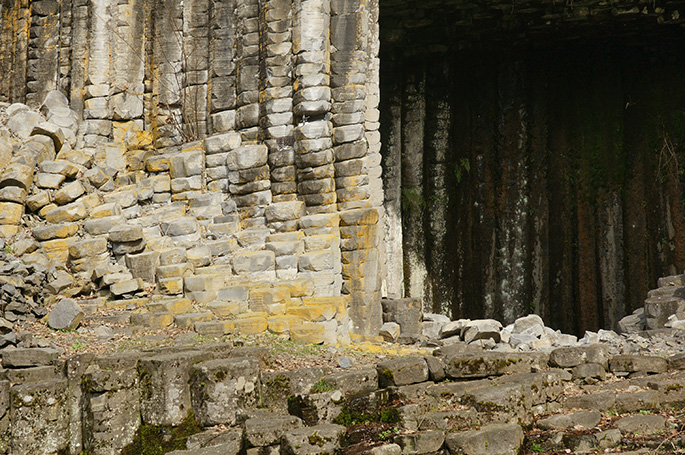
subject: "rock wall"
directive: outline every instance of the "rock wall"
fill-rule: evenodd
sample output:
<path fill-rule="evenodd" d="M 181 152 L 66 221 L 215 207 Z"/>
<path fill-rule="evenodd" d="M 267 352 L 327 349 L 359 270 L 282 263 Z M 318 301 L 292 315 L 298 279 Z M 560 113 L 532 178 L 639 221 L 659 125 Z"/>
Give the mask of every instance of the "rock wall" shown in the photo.
<path fill-rule="evenodd" d="M 5 169 L 0 186 L 22 189 L 3 197 L 2 232 L 7 236 L 18 234 L 24 213 L 33 213 L 58 231 L 39 239 L 50 260 L 68 262 L 73 271 L 84 274 L 114 262 L 133 272 L 133 279 L 156 284 L 158 293 L 175 295 L 186 291 L 198 303 L 216 290 L 236 282 L 228 277 L 235 274 L 262 282 L 298 279 L 311 280 L 317 297 L 348 295 L 352 333 L 375 336 L 382 322 L 380 295 L 383 220 L 379 122 L 378 3 L 372 2 L 316 0 L 290 1 L 112 1 L 60 2 L 46 0 L 29 4 L 4 2 L 2 6 L 0 101 L 7 101 L 8 143 L 14 150 L 10 163 L 26 168 Z M 180 261 L 159 259 L 167 247 L 198 248 L 199 265 L 232 264 L 217 283 L 192 285 L 192 270 L 154 270 Z M 160 210 L 171 202 L 172 210 L 154 215 L 143 206 L 151 204 Z M 141 291 L 144 284 L 132 285 L 120 295 Z M 34 129 L 46 119 L 50 132 Z M 130 230 L 117 237 L 111 230 Z M 109 217 L 108 224 L 91 218 Z M 16 184 L 17 169 L 24 180 Z M 81 251 L 69 250 L 77 241 Z"/>
<path fill-rule="evenodd" d="M 614 354 L 603 344 L 556 348 L 550 352 L 491 352 L 456 342 L 438 348 L 432 355 L 395 358 L 342 371 L 320 366 L 274 372 L 274 357 L 266 348 L 236 347 L 223 343 L 104 355 L 82 354 L 62 359 L 55 348 L 23 348 L 3 351 L 0 390 L 0 454 L 109 454 L 170 453 L 176 455 L 259 452 L 299 454 L 332 453 L 412 454 L 419 453 L 480 454 L 484 453 L 517 454 L 525 447 L 544 446 L 547 452 L 657 446 L 668 444 L 674 454 L 682 444 L 684 362 L 683 353 L 668 357 Z"/>

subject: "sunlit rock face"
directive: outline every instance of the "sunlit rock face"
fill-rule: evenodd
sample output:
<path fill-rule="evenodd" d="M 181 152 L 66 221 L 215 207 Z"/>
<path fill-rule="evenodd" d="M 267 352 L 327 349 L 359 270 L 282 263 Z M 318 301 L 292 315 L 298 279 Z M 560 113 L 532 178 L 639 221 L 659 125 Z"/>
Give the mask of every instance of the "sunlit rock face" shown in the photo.
<path fill-rule="evenodd" d="M 615 327 L 620 318 L 640 306 L 659 276 L 681 271 L 685 264 L 683 237 L 682 143 L 685 139 L 682 80 L 685 68 L 679 55 L 684 45 L 680 2 L 661 2 L 647 6 L 628 1 L 602 6 L 592 3 L 565 5 L 536 1 L 525 4 L 444 2 L 427 4 L 392 0 L 381 1 L 381 100 L 385 194 L 388 267 L 404 271 L 388 277 L 387 289 L 411 297 L 424 297 L 424 308 L 456 317 L 494 317 L 506 323 L 534 310 L 553 326 L 571 332 Z"/>

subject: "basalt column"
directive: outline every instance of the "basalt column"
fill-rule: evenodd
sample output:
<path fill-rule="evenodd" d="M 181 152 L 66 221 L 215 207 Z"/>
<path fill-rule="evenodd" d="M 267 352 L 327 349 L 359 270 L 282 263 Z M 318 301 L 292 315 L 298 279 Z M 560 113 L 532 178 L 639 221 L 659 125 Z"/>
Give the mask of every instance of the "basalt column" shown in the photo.
<path fill-rule="evenodd" d="M 353 332 L 359 335 L 376 334 L 382 323 L 380 295 L 383 274 L 381 256 L 383 231 L 382 212 L 383 192 L 380 177 L 380 137 L 378 131 L 378 35 L 377 22 L 378 4 L 374 2 L 332 1 L 331 33 L 333 93 L 332 117 L 334 126 L 333 134 L 335 149 L 335 178 L 338 207 L 341 212 L 341 228 L 342 272 L 344 283 L 343 292 L 350 295 L 350 316 L 353 323 Z"/>
<path fill-rule="evenodd" d="M 208 127 L 208 89 L 207 85 L 209 74 L 209 22 L 210 0 L 190 0 L 183 3 L 183 76 L 183 115 L 184 127 L 189 139 L 202 139 L 207 135 Z"/>
<path fill-rule="evenodd" d="M 389 298 L 402 298 L 405 294 L 402 240 L 402 188 L 401 184 L 402 136 L 402 82 L 400 78 L 396 77 L 389 80 L 382 80 L 382 92 L 387 93 L 388 101 L 386 107 L 381 113 L 380 123 L 386 126 L 386 134 L 383 140 L 383 174 L 385 223 L 384 229 L 386 268 L 384 287 L 386 293 Z M 395 61 L 389 58 L 381 63 L 390 67 L 390 74 L 396 74 L 401 70 Z"/>
<path fill-rule="evenodd" d="M 153 94 L 152 98 L 155 111 L 153 115 L 153 129 L 155 136 L 155 146 L 162 147 L 180 144 L 184 139 L 186 135 L 183 123 L 182 108 L 183 83 L 182 78 L 183 58 L 183 6 L 176 1 L 172 0 L 158 0 L 152 12 L 154 24 L 152 54 L 152 70 Z"/>
<path fill-rule="evenodd" d="M 299 198 L 305 202 L 307 213 L 331 213 L 337 211 L 333 165 L 334 159 L 332 145 L 332 126 L 330 121 L 331 99 L 330 78 L 330 0 L 294 0 L 293 5 L 294 18 L 293 31 L 293 51 L 295 63 L 295 80 L 294 84 L 295 144 L 297 175 L 297 190 Z"/>
<path fill-rule="evenodd" d="M 209 104 L 208 108 L 210 116 L 211 132 L 215 134 L 235 130 L 236 86 L 236 73 L 235 50 L 236 39 L 235 32 L 235 16 L 236 0 L 211 0 L 209 54 Z"/>
<path fill-rule="evenodd" d="M 143 0 L 129 0 L 121 3 L 112 12 L 112 27 L 116 27 L 111 34 L 112 46 L 112 69 L 110 95 L 113 137 L 116 142 L 136 143 L 134 134 L 144 129 L 143 115 L 144 109 L 144 79 L 145 75 L 144 54 L 145 45 L 143 11 Z"/>
<path fill-rule="evenodd" d="M 292 2 L 288 0 L 262 0 L 260 9 L 261 49 L 260 68 L 262 107 L 260 119 L 264 141 L 269 149 L 269 159 L 271 186 L 274 202 L 294 201 L 297 197 L 296 171 L 293 145 L 294 141 L 293 110 L 293 81 L 292 76 L 293 64 L 292 25 L 293 21 Z"/>
<path fill-rule="evenodd" d="M 112 4 L 106 0 L 90 0 L 88 4 L 87 44 L 88 42 L 85 75 L 85 92 L 83 116 L 84 122 L 81 128 L 83 134 L 83 146 L 91 148 L 108 141 L 112 131 L 110 97 L 111 79 L 111 31 L 113 26 L 111 12 Z"/>
<path fill-rule="evenodd" d="M 4 1 L 0 9 L 0 49 L 1 53 L 0 58 L 0 100 L 8 102 L 25 102 L 27 83 L 26 82 L 29 45 L 29 38 L 31 23 L 29 0 Z"/>
<path fill-rule="evenodd" d="M 57 82 L 59 78 L 59 53 L 60 3 L 55 0 L 43 0 L 31 3 L 31 31 L 29 43 L 29 53 L 27 77 L 27 85 L 26 104 L 33 107 L 38 107 L 42 102 L 49 91 L 57 88 Z"/>
<path fill-rule="evenodd" d="M 401 173 L 402 186 L 401 195 L 403 215 L 403 233 L 404 271 L 406 295 L 415 298 L 424 299 L 428 286 L 426 265 L 425 236 L 424 223 L 427 204 L 424 194 L 424 134 L 426 110 L 425 101 L 425 73 L 422 61 L 410 61 L 406 68 L 402 105 L 402 150 Z"/>
<path fill-rule="evenodd" d="M 244 141 L 256 141 L 259 136 L 259 91 L 260 87 L 259 68 L 260 53 L 259 20 L 259 5 L 258 0 L 237 0 L 237 19 L 238 23 L 236 48 L 237 52 L 237 97 L 236 128 L 241 134 Z"/>
<path fill-rule="evenodd" d="M 429 270 L 428 295 L 433 303 L 431 311 L 451 316 L 454 302 L 453 296 L 452 273 L 455 264 L 450 255 L 449 245 L 447 241 L 447 225 L 450 220 L 450 193 L 448 189 L 454 179 L 460 179 L 467 171 L 463 168 L 468 166 L 466 161 L 448 167 L 448 151 L 450 147 L 451 107 L 450 90 L 448 89 L 449 69 L 445 57 L 438 59 L 443 63 L 430 65 L 427 70 L 426 97 L 425 143 L 424 148 L 425 183 L 427 192 L 430 196 L 426 201 L 428 229 L 428 241 L 430 246 L 427 250 L 427 263 Z M 454 170 L 450 176 L 450 169 Z"/>

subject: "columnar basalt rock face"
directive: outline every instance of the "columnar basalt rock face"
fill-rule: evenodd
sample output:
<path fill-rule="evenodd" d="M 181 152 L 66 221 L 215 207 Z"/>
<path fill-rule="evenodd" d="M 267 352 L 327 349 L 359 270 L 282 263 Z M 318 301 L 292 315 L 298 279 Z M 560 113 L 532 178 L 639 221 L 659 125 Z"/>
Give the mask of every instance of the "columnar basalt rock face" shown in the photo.
<path fill-rule="evenodd" d="M 682 92 L 679 81 L 685 68 L 678 53 L 685 41 L 682 31 L 682 1 L 663 1 L 648 7 L 635 1 L 619 1 L 610 6 L 589 2 L 566 4 L 538 1 L 514 5 L 497 2 L 440 2 L 440 6 L 400 0 L 385 0 L 381 2 L 382 118 L 387 264 L 386 287 L 388 295 L 422 298 L 426 309 L 457 317 L 493 317 L 505 323 L 533 311 L 555 327 L 570 332 L 616 327 L 621 317 L 639 307 L 660 275 L 678 273 L 685 265 L 681 240 L 684 222 L 682 181 L 673 166 L 682 161 Z M 660 160 L 667 149 L 673 161 Z"/>

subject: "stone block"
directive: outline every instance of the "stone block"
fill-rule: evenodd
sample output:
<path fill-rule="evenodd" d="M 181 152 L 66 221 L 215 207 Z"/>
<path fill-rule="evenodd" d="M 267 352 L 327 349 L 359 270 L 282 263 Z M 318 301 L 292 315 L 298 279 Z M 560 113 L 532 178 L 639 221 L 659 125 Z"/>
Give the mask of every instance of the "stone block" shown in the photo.
<path fill-rule="evenodd" d="M 429 376 L 429 371 L 426 361 L 422 358 L 406 358 L 390 360 L 379 363 L 377 367 L 380 387 L 400 386 L 428 381 Z"/>
<path fill-rule="evenodd" d="M 24 213 L 24 206 L 25 205 L 11 202 L 0 202 L 0 224 L 11 225 L 18 225 L 21 223 L 21 219 Z"/>
<path fill-rule="evenodd" d="M 47 454 L 66 453 L 69 441 L 69 409 L 67 405 L 67 380 L 54 380 L 53 381 L 19 385 L 12 387 L 10 400 L 13 404 L 10 410 L 8 436 L 10 453 L 17 454 Z"/>
<path fill-rule="evenodd" d="M 55 224 L 65 222 L 72 222 L 81 220 L 87 217 L 88 215 L 85 205 L 79 201 L 59 207 L 57 207 L 47 212 L 44 217 L 46 221 Z"/>
<path fill-rule="evenodd" d="M 122 243 L 139 241 L 143 239 L 143 230 L 142 226 L 138 225 L 133 225 L 121 224 L 114 227 L 108 231 L 108 238 L 111 242 Z"/>
<path fill-rule="evenodd" d="M 542 353 L 517 353 L 495 352 L 484 352 L 477 354 L 456 354 L 452 357 L 448 357 L 444 359 L 445 365 L 445 373 L 450 379 L 478 378 L 492 376 L 499 376 L 504 374 L 523 373 L 529 373 L 532 368 L 542 368 L 547 362 L 547 356 Z"/>
<path fill-rule="evenodd" d="M 74 259 L 79 259 L 98 255 L 107 252 L 107 240 L 102 237 L 90 239 L 75 242 L 69 246 L 69 256 Z"/>
<path fill-rule="evenodd" d="M 287 431 L 283 436 L 281 440 L 281 450 L 284 455 L 288 455 L 333 453 L 341 447 L 342 440 L 346 431 L 344 426 L 332 424 L 322 424 L 315 426 Z"/>
<path fill-rule="evenodd" d="M 668 369 L 668 361 L 664 358 L 653 356 L 625 355 L 619 355 L 617 356 L 613 356 L 609 361 L 609 370 L 615 373 L 618 372 L 627 372 L 631 373 L 636 372 L 641 372 L 654 374 L 665 373 Z"/>
<path fill-rule="evenodd" d="M 241 146 L 241 138 L 239 133 L 233 132 L 228 132 L 228 133 L 212 136 L 205 139 L 205 143 L 206 153 L 209 155 L 213 154 L 229 152 Z"/>
<path fill-rule="evenodd" d="M 190 385 L 192 408 L 196 418 L 201 425 L 206 426 L 224 424 L 232 425 L 236 423 L 237 413 L 241 410 L 245 411 L 255 406 L 259 398 L 259 360 L 247 357 L 245 358 L 225 359 L 204 361 L 194 366 L 190 375 Z"/>
<path fill-rule="evenodd" d="M 246 420 L 244 424 L 245 430 L 245 441 L 248 447 L 266 447 L 279 444 L 281 437 L 285 431 L 303 427 L 302 421 L 298 418 L 294 416 L 270 416 L 266 418 L 257 417 Z"/>
<path fill-rule="evenodd" d="M 8 186 L 0 189 L 0 201 L 5 202 L 13 202 L 19 204 L 24 204 L 27 194 L 25 190 L 21 188 L 12 186 Z"/>
<path fill-rule="evenodd" d="M 134 279 L 115 283 L 110 286 L 110 290 L 113 294 L 118 296 L 120 295 L 134 293 L 143 289 L 144 284 L 141 278 L 136 278 Z"/>
<path fill-rule="evenodd" d="M 160 253 L 152 251 L 138 254 L 127 254 L 125 258 L 127 267 L 135 278 L 139 278 L 148 283 L 155 283 L 155 275 L 156 269 L 159 264 Z"/>
<path fill-rule="evenodd" d="M 174 321 L 179 328 L 193 328 L 196 323 L 203 322 L 211 321 L 214 317 L 213 313 L 209 311 L 205 312 L 201 312 L 189 313 L 177 315 L 174 319 Z"/>
<path fill-rule="evenodd" d="M 194 328 L 195 332 L 202 336 L 213 337 L 222 337 L 223 335 L 233 333 L 235 330 L 235 321 L 210 321 L 208 322 L 199 322 L 195 324 Z"/>
<path fill-rule="evenodd" d="M 321 324 L 307 322 L 290 329 L 290 339 L 293 341 L 308 344 L 322 344 L 326 339 L 326 327 Z"/>
<path fill-rule="evenodd" d="M 58 330 L 74 330 L 78 327 L 84 316 L 84 313 L 81 307 L 73 299 L 62 299 L 48 314 L 48 325 L 52 328 Z"/>
<path fill-rule="evenodd" d="M 452 433 L 447 436 L 446 443 L 450 453 L 461 453 L 467 455 L 515 455 L 519 453 L 524 441 L 524 435 L 523 430 L 520 425 L 514 424 L 494 424 L 485 426 L 478 430 L 473 430 L 462 432 Z"/>
<path fill-rule="evenodd" d="M 235 171 L 257 167 L 267 164 L 268 154 L 268 150 L 266 146 L 262 145 L 244 145 L 228 153 L 226 163 L 230 171 Z"/>
<path fill-rule="evenodd" d="M 18 348 L 16 349 L 6 349 L 2 351 L 2 364 L 4 368 L 23 368 L 47 365 L 53 365 L 58 363 L 59 353 L 56 349 L 46 348 Z"/>
<path fill-rule="evenodd" d="M 85 189 L 80 181 L 76 180 L 65 185 L 54 193 L 54 201 L 59 205 L 64 205 L 73 201 L 85 193 Z"/>
<path fill-rule="evenodd" d="M 271 251 L 257 251 L 255 252 L 237 253 L 232 259 L 232 265 L 236 275 L 244 275 L 275 270 L 275 254 Z"/>
<path fill-rule="evenodd" d="M 14 162 L 11 165 L 4 169 L 0 175 L 0 189 L 9 186 L 15 186 L 23 189 L 28 193 L 34 180 L 34 167 Z"/>
<path fill-rule="evenodd" d="M 150 425 L 179 425 L 193 409 L 191 405 L 191 396 L 189 384 L 191 378 L 190 374 L 194 364 L 207 360 L 213 355 L 209 352 L 186 351 L 159 355 L 141 359 L 138 364 L 139 379 L 141 394 L 141 416 L 144 423 Z"/>
<path fill-rule="evenodd" d="M 244 335 L 256 335 L 261 334 L 267 331 L 268 327 L 268 322 L 266 317 L 251 317 L 246 317 L 238 318 L 234 320 L 235 325 L 235 329 L 239 334 Z"/>
<path fill-rule="evenodd" d="M 33 235 L 36 240 L 43 241 L 55 239 L 59 238 L 60 239 L 71 237 L 77 233 L 79 227 L 77 223 L 65 223 L 61 224 L 53 224 L 36 226 L 33 230 Z"/>
<path fill-rule="evenodd" d="M 593 345 L 573 347 L 561 347 L 554 350 L 550 353 L 550 365 L 555 367 L 564 368 L 571 368 L 583 363 L 593 363 L 602 365 L 604 368 L 608 368 L 608 346 L 599 344 L 593 344 Z"/>

